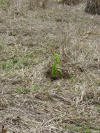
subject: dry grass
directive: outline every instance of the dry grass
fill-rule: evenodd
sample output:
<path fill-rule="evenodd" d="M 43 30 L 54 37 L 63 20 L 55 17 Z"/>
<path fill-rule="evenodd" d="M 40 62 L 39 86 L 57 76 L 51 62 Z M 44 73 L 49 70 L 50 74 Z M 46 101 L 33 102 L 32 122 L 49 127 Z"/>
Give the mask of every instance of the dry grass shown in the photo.
<path fill-rule="evenodd" d="M 60 5 L 55 2 L 57 1 L 47 1 L 45 9 L 41 7 L 41 4 L 37 7 L 36 3 L 30 4 L 31 0 L 24 0 L 19 1 L 9 0 L 6 6 L 0 6 L 0 122 L 4 124 L 6 129 L 10 133 L 69 133 L 100 133 L 100 43 L 100 15 L 93 16 L 89 15 L 84 12 L 85 4 L 84 2 L 72 7 L 65 5 Z M 59 54 L 61 58 L 63 68 L 68 70 L 71 76 L 71 79 L 60 79 L 53 82 L 46 78 L 45 74 L 50 66 L 50 63 L 52 63 L 52 54 L 55 52 Z"/>

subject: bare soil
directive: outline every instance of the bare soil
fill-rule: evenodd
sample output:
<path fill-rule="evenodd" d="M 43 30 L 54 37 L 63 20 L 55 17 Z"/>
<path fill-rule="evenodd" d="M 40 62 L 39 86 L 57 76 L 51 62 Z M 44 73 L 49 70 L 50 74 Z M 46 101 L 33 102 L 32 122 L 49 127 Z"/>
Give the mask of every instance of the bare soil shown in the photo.
<path fill-rule="evenodd" d="M 5 4 L 0 6 L 0 124 L 1 130 L 3 124 L 8 133 L 100 133 L 100 15 L 90 15 L 84 12 L 87 3 L 83 1 L 74 6 L 70 6 L 65 4 L 58 4 L 56 0 L 41 1 L 29 0 L 7 0 Z M 62 69 L 67 70 L 71 77 L 69 78 L 59 78 L 53 81 L 46 77 L 46 73 L 50 68 L 53 61 L 53 53 L 58 53 L 61 59 L 62 63 Z"/>

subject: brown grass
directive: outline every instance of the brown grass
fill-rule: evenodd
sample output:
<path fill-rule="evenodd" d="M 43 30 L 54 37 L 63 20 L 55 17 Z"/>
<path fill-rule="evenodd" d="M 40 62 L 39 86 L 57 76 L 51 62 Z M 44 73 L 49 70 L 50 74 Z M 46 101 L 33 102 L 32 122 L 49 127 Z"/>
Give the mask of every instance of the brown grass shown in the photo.
<path fill-rule="evenodd" d="M 0 5 L 0 121 L 5 127 L 9 133 L 68 133 L 72 132 L 77 133 L 100 133 L 100 44 L 99 46 L 100 38 L 100 18 L 98 15 L 94 16 L 85 13 L 84 10 L 86 3 L 81 3 L 73 7 L 65 5 L 57 4 L 57 2 L 52 0 L 47 2 L 45 9 L 40 6 L 37 7 L 33 0 L 33 6 L 29 0 L 20 0 L 16 1 L 12 0 L 9 0 L 7 5 L 3 6 Z M 62 79 L 56 80 L 52 82 L 47 78 L 45 74 L 52 63 L 52 57 L 53 53 L 59 53 L 62 62 L 62 66 L 65 70 L 67 69 L 71 75 L 72 75 L 70 79 Z"/>

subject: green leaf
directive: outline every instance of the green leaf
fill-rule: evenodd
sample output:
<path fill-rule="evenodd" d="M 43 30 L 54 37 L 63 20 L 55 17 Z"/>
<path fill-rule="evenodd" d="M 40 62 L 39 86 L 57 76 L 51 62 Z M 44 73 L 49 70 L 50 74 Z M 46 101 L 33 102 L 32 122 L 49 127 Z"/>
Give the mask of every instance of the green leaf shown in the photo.
<path fill-rule="evenodd" d="M 54 57 L 56 61 L 60 66 L 61 64 L 60 58 L 58 54 L 54 53 Z"/>
<path fill-rule="evenodd" d="M 63 73 L 61 69 L 58 69 L 58 70 L 62 76 Z"/>
<path fill-rule="evenodd" d="M 59 76 L 58 75 L 57 69 L 57 65 L 58 64 L 54 63 L 52 69 L 52 75 L 55 77 Z"/>

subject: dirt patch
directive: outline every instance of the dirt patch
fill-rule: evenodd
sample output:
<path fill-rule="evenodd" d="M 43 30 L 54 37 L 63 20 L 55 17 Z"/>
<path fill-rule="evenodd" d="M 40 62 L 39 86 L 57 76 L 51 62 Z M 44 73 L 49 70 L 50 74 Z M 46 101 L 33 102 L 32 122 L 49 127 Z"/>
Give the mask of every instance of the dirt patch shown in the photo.
<path fill-rule="evenodd" d="M 68 71 L 66 70 L 61 70 L 61 73 L 58 69 L 56 72 L 57 72 L 57 77 L 55 77 L 52 73 L 52 68 L 50 68 L 46 73 L 46 78 L 52 79 L 50 80 L 52 81 L 60 79 L 63 79 L 61 78 L 65 79 L 69 79 L 71 77 Z"/>

